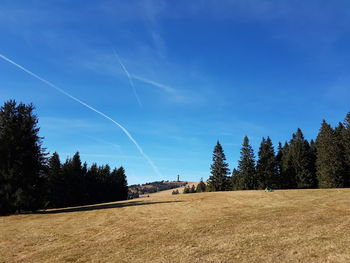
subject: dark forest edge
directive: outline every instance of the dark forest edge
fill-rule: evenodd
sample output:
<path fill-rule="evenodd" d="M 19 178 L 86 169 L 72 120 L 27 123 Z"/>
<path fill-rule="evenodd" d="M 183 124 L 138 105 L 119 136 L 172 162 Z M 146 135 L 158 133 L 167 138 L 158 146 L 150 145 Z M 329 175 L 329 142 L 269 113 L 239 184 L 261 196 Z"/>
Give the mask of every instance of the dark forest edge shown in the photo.
<path fill-rule="evenodd" d="M 207 191 L 253 190 L 256 189 L 292 189 L 327 188 L 337 188 L 350 187 L 350 111 L 346 116 L 344 122 L 340 122 L 337 126 L 333 128 L 323 119 L 316 141 L 311 140 L 310 142 L 305 139 L 301 129 L 297 129 L 290 140 L 283 145 L 279 142 L 277 154 L 275 152 L 273 144 L 270 138 L 263 138 L 259 148 L 258 157 L 256 162 L 253 149 L 247 136 L 245 136 L 241 150 L 237 168 L 234 168 L 231 174 L 222 146 L 218 140 L 213 152 L 213 161 L 211 167 L 211 175 L 207 182 Z"/>
<path fill-rule="evenodd" d="M 73 157 L 61 163 L 59 156 L 56 152 L 49 157 L 42 145 L 42 139 L 39 135 L 38 118 L 33 114 L 34 108 L 33 104 L 26 105 L 22 103 L 17 104 L 15 100 L 9 100 L 0 109 L 0 214 L 20 213 L 26 211 L 34 211 L 41 209 L 76 206 L 122 200 L 127 199 L 128 193 L 127 181 L 124 168 L 122 167 L 111 170 L 109 165 L 98 166 L 93 163 L 89 168 L 86 163 L 82 164 L 78 151 Z"/>

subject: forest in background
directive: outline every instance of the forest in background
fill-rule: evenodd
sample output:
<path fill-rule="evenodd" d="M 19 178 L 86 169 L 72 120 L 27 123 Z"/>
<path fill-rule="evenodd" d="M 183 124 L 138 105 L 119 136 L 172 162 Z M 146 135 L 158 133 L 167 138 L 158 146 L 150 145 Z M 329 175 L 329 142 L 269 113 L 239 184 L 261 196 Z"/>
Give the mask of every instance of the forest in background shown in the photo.
<path fill-rule="evenodd" d="M 89 168 L 86 163 L 82 164 L 78 151 L 73 157 L 61 163 L 59 156 L 56 152 L 49 157 L 42 145 L 42 139 L 39 135 L 38 119 L 33 112 L 34 108 L 32 104 L 27 105 L 10 100 L 0 108 L 0 214 L 28 211 L 34 211 L 40 209 L 74 206 L 122 200 L 127 199 L 128 193 L 127 181 L 124 168 L 120 167 L 112 170 L 109 165 L 99 166 L 93 163 Z"/>
<path fill-rule="evenodd" d="M 213 161 L 211 167 L 211 175 L 208 180 L 208 191 L 246 190 L 259 189 L 295 189 L 318 188 L 335 188 L 350 187 L 350 111 L 346 116 L 344 122 L 341 122 L 334 128 L 324 120 L 318 133 L 316 140 L 306 140 L 300 128 L 293 134 L 291 139 L 283 144 L 278 142 L 278 149 L 276 154 L 272 141 L 269 137 L 262 139 L 256 160 L 253 148 L 250 144 L 247 136 L 244 137 L 237 168 L 230 171 L 222 145 L 218 141 L 213 152 Z"/>

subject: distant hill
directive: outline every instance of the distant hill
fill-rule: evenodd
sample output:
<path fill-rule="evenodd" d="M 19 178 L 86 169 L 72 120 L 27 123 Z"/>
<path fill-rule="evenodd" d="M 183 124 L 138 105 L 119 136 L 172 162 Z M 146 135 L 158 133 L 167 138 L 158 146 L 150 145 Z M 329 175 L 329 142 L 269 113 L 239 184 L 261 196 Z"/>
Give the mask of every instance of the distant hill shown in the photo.
<path fill-rule="evenodd" d="M 186 181 L 166 181 L 162 180 L 164 181 L 159 181 L 151 182 L 143 184 L 138 184 L 130 185 L 129 188 L 129 199 L 131 199 L 139 197 L 140 195 L 149 194 L 162 191 L 181 187 L 186 185 L 189 183 Z"/>

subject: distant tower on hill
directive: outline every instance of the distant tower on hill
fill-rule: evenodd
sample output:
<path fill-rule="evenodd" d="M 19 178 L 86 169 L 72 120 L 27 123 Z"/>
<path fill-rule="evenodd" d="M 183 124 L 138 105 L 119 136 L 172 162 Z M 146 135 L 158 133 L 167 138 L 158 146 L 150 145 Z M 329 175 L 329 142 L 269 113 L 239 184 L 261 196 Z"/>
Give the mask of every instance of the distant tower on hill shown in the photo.
<path fill-rule="evenodd" d="M 181 181 L 180 180 L 180 176 L 178 174 L 177 176 L 177 182 Z"/>

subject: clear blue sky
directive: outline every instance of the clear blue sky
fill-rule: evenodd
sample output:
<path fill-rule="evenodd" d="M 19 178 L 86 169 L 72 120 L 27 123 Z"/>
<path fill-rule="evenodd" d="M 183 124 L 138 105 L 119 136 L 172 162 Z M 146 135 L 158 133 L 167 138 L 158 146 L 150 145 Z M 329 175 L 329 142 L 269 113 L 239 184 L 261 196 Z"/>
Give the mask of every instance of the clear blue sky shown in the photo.
<path fill-rule="evenodd" d="M 4 55 L 113 118 L 127 129 L 158 168 L 162 176 L 157 175 L 125 134 L 112 123 L 3 60 L 0 60 L 0 102 L 12 99 L 35 104 L 44 145 L 50 153 L 57 151 L 63 160 L 79 150 L 83 161 L 126 167 L 129 184 L 164 179 L 175 180 L 178 173 L 183 180 L 208 179 L 213 147 L 218 139 L 222 143 L 231 169 L 236 166 L 243 137 L 247 134 L 256 152 L 263 136 L 270 136 L 275 144 L 289 139 L 299 126 L 308 139 L 315 138 L 323 118 L 333 125 L 343 120 L 350 107 L 350 2 L 346 0 L 329 1 L 317 0 L 302 1 L 276 0 L 168 1 L 157 0 L 45 1 L 26 1 L 2 0 L 0 6 L 0 54 Z M 113 49 L 119 56 L 123 67 L 115 56 Z M 129 82 L 128 73 L 134 86 Z"/>

